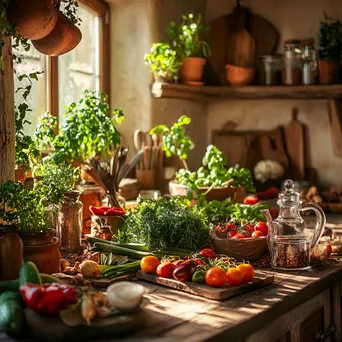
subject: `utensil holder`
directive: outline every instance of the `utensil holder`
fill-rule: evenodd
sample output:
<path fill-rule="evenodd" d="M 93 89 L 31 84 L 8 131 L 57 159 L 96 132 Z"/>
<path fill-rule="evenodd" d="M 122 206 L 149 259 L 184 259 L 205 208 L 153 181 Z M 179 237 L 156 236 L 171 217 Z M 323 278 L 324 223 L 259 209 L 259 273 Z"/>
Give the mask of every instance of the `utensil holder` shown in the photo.
<path fill-rule="evenodd" d="M 155 170 L 153 169 L 148 169 L 144 170 L 140 169 L 137 169 L 136 172 L 136 177 L 140 185 L 140 189 L 143 190 L 150 190 L 155 189 Z"/>

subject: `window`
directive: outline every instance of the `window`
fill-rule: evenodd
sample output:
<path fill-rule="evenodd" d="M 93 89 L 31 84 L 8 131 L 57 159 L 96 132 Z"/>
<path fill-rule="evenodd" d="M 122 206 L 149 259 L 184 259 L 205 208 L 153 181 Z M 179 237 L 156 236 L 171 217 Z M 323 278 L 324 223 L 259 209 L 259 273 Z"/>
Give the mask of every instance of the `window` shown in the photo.
<path fill-rule="evenodd" d="M 38 82 L 33 82 L 31 93 L 27 99 L 28 104 L 32 111 L 27 114 L 28 121 L 32 122 L 32 125 L 26 125 L 24 130 L 26 134 L 33 134 L 35 127 L 39 120 L 39 117 L 47 110 L 59 118 L 62 123 L 64 119 L 64 106 L 71 102 L 79 100 L 84 90 L 103 90 L 109 94 L 109 34 L 109 21 L 108 6 L 103 0 L 78 0 L 80 6 L 78 10 L 78 14 L 82 20 L 80 28 L 82 32 L 82 39 L 79 45 L 72 51 L 64 55 L 57 57 L 47 57 L 37 52 L 32 45 L 30 51 L 19 51 L 22 62 L 16 65 L 15 87 L 23 86 L 23 83 L 18 81 L 16 76 L 24 73 L 27 74 L 37 71 L 44 71 L 44 75 L 40 75 Z M 15 102 L 17 105 L 22 102 L 22 93 L 19 92 L 15 94 Z"/>

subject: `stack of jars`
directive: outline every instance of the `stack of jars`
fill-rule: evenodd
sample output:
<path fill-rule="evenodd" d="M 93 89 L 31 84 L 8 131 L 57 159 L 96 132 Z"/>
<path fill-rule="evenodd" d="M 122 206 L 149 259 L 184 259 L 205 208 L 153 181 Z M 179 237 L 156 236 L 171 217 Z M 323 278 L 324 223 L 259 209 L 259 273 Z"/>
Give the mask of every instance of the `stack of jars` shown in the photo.
<path fill-rule="evenodd" d="M 314 45 L 314 39 L 307 39 L 302 41 L 296 40 L 288 40 L 284 42 L 283 55 L 279 55 L 261 56 L 261 64 L 260 83 L 264 85 L 275 85 L 279 84 L 288 85 L 304 85 L 315 84 L 317 80 L 317 54 Z"/>

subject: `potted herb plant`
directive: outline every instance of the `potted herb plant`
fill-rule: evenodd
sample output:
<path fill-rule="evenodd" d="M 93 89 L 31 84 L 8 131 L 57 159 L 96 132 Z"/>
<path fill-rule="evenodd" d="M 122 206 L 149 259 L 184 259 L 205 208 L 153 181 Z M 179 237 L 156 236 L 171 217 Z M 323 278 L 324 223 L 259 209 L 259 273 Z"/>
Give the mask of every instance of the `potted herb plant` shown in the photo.
<path fill-rule="evenodd" d="M 321 22 L 319 33 L 318 33 L 320 49 L 319 52 L 319 59 L 318 63 L 319 71 L 319 80 L 321 84 L 331 84 L 338 83 L 340 79 L 339 74 L 341 65 L 342 43 L 342 28 L 340 20 L 334 20 L 325 13 L 325 18 L 323 22 Z"/>
<path fill-rule="evenodd" d="M 165 43 L 153 43 L 149 53 L 145 55 L 144 59 L 146 64 L 150 65 L 150 67 L 156 82 L 171 83 L 176 83 L 179 78 L 179 71 L 182 64 L 179 59 L 175 50 L 172 49 L 169 44 Z"/>
<path fill-rule="evenodd" d="M 172 39 L 173 45 L 182 60 L 182 66 L 180 70 L 181 78 L 183 83 L 188 84 L 198 85 L 202 78 L 204 66 L 206 63 L 206 59 L 211 53 L 208 43 L 202 39 L 208 28 L 203 23 L 202 17 L 200 14 L 196 16 L 192 13 L 181 16 L 181 23 L 177 26 L 176 22 L 171 22 L 170 26 L 168 29 L 168 34 Z"/>
<path fill-rule="evenodd" d="M 203 166 L 194 172 L 189 171 L 186 161 L 189 150 L 193 149 L 195 145 L 190 137 L 186 136 L 184 126 L 190 124 L 191 120 L 188 116 L 181 116 L 177 122 L 173 124 L 170 128 L 164 125 L 159 125 L 153 128 L 150 132 L 151 135 L 156 134 L 162 134 L 163 148 L 167 157 L 176 156 L 181 160 L 183 167 L 176 174 L 176 179 L 169 183 L 169 190 L 172 196 L 186 196 L 190 199 L 194 199 L 200 195 L 204 195 L 208 201 L 215 200 L 223 200 L 227 198 L 231 198 L 236 202 L 242 202 L 246 194 L 246 190 L 251 191 L 255 190 L 252 180 L 252 176 L 250 171 L 244 168 L 234 167 L 226 168 L 227 162 L 226 155 L 213 145 L 209 145 L 202 161 Z"/>

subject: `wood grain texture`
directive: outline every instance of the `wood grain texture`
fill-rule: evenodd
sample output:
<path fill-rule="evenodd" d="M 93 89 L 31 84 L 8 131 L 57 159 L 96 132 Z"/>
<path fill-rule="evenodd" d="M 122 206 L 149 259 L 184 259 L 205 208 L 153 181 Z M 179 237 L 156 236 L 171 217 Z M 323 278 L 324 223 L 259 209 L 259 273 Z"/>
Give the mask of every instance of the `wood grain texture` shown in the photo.
<path fill-rule="evenodd" d="M 328 103 L 329 115 L 330 126 L 331 130 L 332 142 L 332 148 L 334 156 L 338 157 L 342 157 L 342 113 L 341 111 L 342 107 L 341 102 L 340 100 L 336 100 L 330 99 Z"/>
<path fill-rule="evenodd" d="M 255 278 L 250 282 L 245 282 L 242 284 L 235 286 L 226 285 L 226 286 L 219 288 L 211 287 L 205 284 L 201 284 L 189 281 L 185 282 L 181 282 L 174 279 L 158 277 L 157 275 L 145 273 L 139 270 L 136 275 L 138 279 L 139 279 L 169 287 L 198 296 L 204 297 L 209 299 L 218 300 L 223 300 L 233 296 L 251 291 L 265 286 L 273 283 L 275 277 L 270 276 L 260 273 L 256 273 Z"/>
<path fill-rule="evenodd" d="M 14 180 L 15 168 L 15 125 L 14 102 L 14 88 L 13 65 L 13 61 L 11 51 L 11 38 L 5 38 L 5 44 L 3 48 L 4 74 L 0 72 L 0 186 L 4 183 L 10 180 Z"/>
<path fill-rule="evenodd" d="M 194 86 L 175 84 L 154 83 L 152 87 L 152 96 L 156 98 L 174 98 L 185 99 L 194 101 L 207 100 L 214 98 L 250 99 L 289 99 L 293 98 L 302 99 L 325 99 L 342 98 L 342 85 L 311 85 L 307 86 L 303 85 L 299 86 L 239 86 L 235 87 L 223 86 Z"/>

